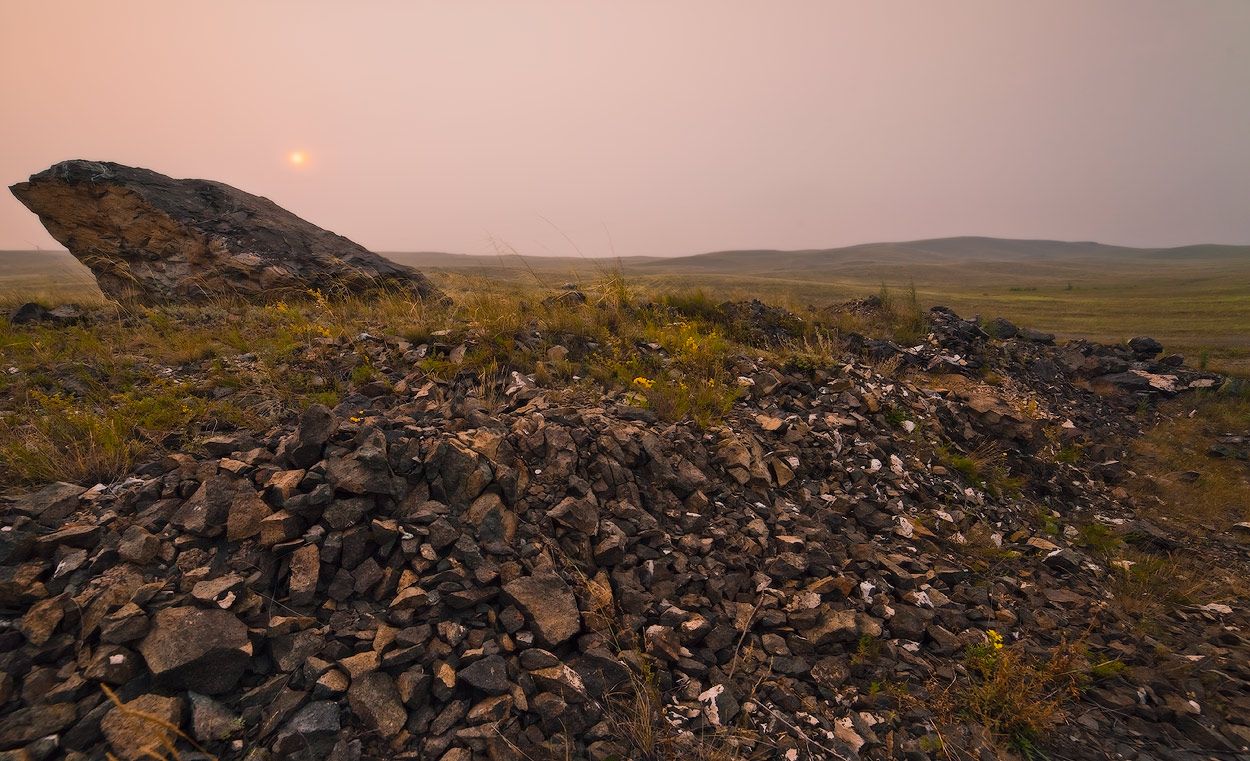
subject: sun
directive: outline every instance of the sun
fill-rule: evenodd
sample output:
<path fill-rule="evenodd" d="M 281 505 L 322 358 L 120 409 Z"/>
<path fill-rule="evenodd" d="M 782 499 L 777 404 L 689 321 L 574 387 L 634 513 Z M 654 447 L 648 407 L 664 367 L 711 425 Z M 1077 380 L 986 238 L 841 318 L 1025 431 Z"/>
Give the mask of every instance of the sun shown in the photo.
<path fill-rule="evenodd" d="M 287 160 L 293 165 L 298 167 L 304 165 L 307 161 L 307 155 L 302 151 L 297 150 L 290 153 Z"/>

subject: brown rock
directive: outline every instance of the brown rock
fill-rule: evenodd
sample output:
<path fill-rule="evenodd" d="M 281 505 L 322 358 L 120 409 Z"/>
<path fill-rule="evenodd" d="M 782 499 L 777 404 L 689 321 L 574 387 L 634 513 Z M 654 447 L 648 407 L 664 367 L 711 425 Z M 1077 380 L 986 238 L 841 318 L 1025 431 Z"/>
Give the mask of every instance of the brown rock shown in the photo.
<path fill-rule="evenodd" d="M 30 643 L 37 646 L 41 646 L 47 642 L 60 624 L 64 616 L 64 610 L 63 597 L 44 599 L 35 603 L 21 618 L 18 628 Z"/>
<path fill-rule="evenodd" d="M 320 550 L 318 546 L 309 544 L 302 547 L 292 554 L 290 564 L 290 593 L 289 600 L 290 604 L 300 606 L 309 604 L 314 600 L 320 571 Z"/>
<path fill-rule="evenodd" d="M 528 617 L 532 623 L 534 631 L 544 646 L 555 646 L 576 635 L 581 629 L 581 617 L 573 592 L 560 576 L 545 570 L 531 576 L 518 578 L 504 585 L 504 592 Z"/>
<path fill-rule="evenodd" d="M 380 664 L 380 658 L 377 652 L 370 650 L 341 659 L 340 664 L 348 673 L 353 681 L 378 668 Z"/>
<path fill-rule="evenodd" d="M 139 525 L 131 525 L 123 534 L 122 539 L 118 547 L 118 553 L 122 560 L 139 565 L 145 565 L 152 562 L 156 557 L 160 548 L 160 539 Z"/>
<path fill-rule="evenodd" d="M 171 727 L 180 727 L 183 707 L 181 698 L 145 694 L 121 705 L 116 705 L 101 719 L 100 728 L 116 757 L 125 761 L 164 757 L 166 748 L 171 746 L 176 737 Z"/>
<path fill-rule="evenodd" d="M 134 603 L 128 603 L 104 618 L 101 624 L 101 642 L 115 644 L 122 644 L 136 640 L 142 637 L 147 633 L 150 623 L 148 618 L 140 607 Z"/>
<path fill-rule="evenodd" d="M 258 494 L 248 489 L 239 492 L 233 500 L 230 506 L 227 519 L 227 540 L 232 541 L 237 541 L 255 536 L 260 533 L 262 523 L 272 512 L 268 506 Z"/>
<path fill-rule="evenodd" d="M 261 520 L 259 541 L 262 546 L 268 547 L 298 538 L 303 530 L 303 519 L 286 511 L 278 511 Z"/>
<path fill-rule="evenodd" d="M 192 598 L 208 605 L 215 605 L 223 609 L 230 608 L 243 588 L 244 578 L 235 574 L 229 574 L 219 577 L 199 582 L 192 587 L 191 594 Z"/>
<path fill-rule="evenodd" d="M 367 726 L 388 738 L 396 736 L 403 728 L 407 720 L 407 712 L 404 708 L 394 683 L 390 676 L 384 672 L 374 671 L 354 679 L 348 691 L 348 700 L 352 711 Z"/>

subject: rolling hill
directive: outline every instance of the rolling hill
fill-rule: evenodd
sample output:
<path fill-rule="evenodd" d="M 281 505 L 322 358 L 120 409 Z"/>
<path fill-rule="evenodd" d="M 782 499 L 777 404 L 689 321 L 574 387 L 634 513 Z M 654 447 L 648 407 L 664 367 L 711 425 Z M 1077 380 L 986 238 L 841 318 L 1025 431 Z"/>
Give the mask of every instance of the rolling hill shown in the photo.
<path fill-rule="evenodd" d="M 571 257 L 481 256 L 436 252 L 388 252 L 384 255 L 442 278 L 452 290 L 483 285 L 555 288 L 565 282 L 588 283 L 619 272 L 633 285 L 652 290 L 703 289 L 718 298 L 761 298 L 797 305 L 823 305 L 887 288 L 914 289 L 925 304 L 943 303 L 968 314 L 999 315 L 1066 336 L 1118 341 L 1136 333 L 1150 333 L 1179 351 L 1208 354 L 1214 365 L 1229 369 L 1250 368 L 1250 246 L 1198 245 L 1170 248 L 1134 248 L 1097 243 L 969 237 L 955 237 L 810 250 L 731 250 L 672 258 L 638 256 L 613 259 Z M 87 271 L 65 252 L 0 252 L 0 298 L 7 300 L 90 300 L 100 298 Z"/>

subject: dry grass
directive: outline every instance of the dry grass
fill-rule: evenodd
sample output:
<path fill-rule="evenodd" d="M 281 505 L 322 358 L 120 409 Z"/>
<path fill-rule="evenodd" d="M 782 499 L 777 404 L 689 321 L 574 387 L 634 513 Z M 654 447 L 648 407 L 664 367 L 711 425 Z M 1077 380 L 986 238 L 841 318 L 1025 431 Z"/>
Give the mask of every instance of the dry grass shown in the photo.
<path fill-rule="evenodd" d="M 923 699 L 900 692 L 892 693 L 903 705 L 912 704 L 932 711 L 938 728 L 955 726 L 962 722 L 973 722 L 985 728 L 998 746 L 1031 759 L 1044 757 L 1037 746 L 1046 734 L 1065 719 L 1067 707 L 1079 698 L 1082 690 L 1093 677 L 1085 647 L 1078 643 L 1063 642 L 1042 653 L 1032 654 L 1021 643 L 1005 646 L 993 631 L 986 643 L 967 647 L 956 681 L 946 684 L 930 682 L 927 687 L 928 698 Z M 946 746 L 941 749 L 947 758 L 972 757 L 961 748 Z M 1108 670 L 1105 664 L 1097 664 L 1104 671 Z"/>
<path fill-rule="evenodd" d="M 1207 452 L 1220 434 L 1250 432 L 1250 394 L 1222 392 L 1197 394 L 1167 404 L 1163 421 L 1133 443 L 1131 466 L 1138 475 L 1126 483 L 1138 516 L 1164 527 L 1169 534 L 1210 551 L 1196 553 L 1190 548 L 1171 553 L 1147 552 L 1084 530 L 1085 544 L 1111 562 L 1113 573 L 1112 587 L 1116 608 L 1140 630 L 1162 636 L 1166 633 L 1165 621 L 1179 608 L 1189 605 L 1235 602 L 1250 593 L 1245 564 L 1240 552 L 1224 550 L 1232 524 L 1250 519 L 1250 462 L 1212 456 Z"/>
<path fill-rule="evenodd" d="M 616 272 L 609 271 L 585 285 L 586 303 L 543 299 L 566 291 L 543 291 L 463 276 L 444 276 L 440 285 L 456 299 L 453 304 L 425 302 L 397 293 L 331 301 L 312 291 L 303 299 L 258 306 L 227 300 L 194 306 L 124 309 L 106 306 L 94 313 L 92 324 L 66 327 L 0 325 L 0 456 L 0 485 L 61 480 L 91 482 L 115 479 L 171 442 L 180 446 L 198 436 L 233 427 L 267 425 L 313 402 L 334 405 L 344 392 L 371 380 L 386 380 L 375 365 L 377 338 L 466 345 L 463 359 L 429 356 L 416 368 L 431 379 L 448 381 L 467 372 L 476 376 L 481 397 L 495 399 L 512 371 L 530 374 L 558 390 L 593 383 L 587 394 L 628 389 L 635 404 L 652 408 L 662 419 L 710 425 L 726 415 L 739 393 L 727 368 L 731 358 L 745 348 L 725 336 L 717 324 L 660 309 Z M 568 358 L 551 358 L 547 349 L 567 344 Z"/>
<path fill-rule="evenodd" d="M 1223 532 L 1234 523 L 1250 520 L 1250 463 L 1232 458 L 1212 457 L 1208 452 L 1218 436 L 1224 434 L 1250 435 L 1250 393 L 1223 393 L 1213 392 L 1176 401 L 1168 406 L 1169 417 L 1134 444 L 1135 468 L 1151 476 L 1133 483 L 1136 492 L 1151 517 L 1190 534 L 1207 534 L 1211 528 Z"/>
<path fill-rule="evenodd" d="M 1159 622 L 1180 607 L 1198 602 L 1209 602 L 1225 597 L 1218 589 L 1229 590 L 1213 578 L 1214 570 L 1204 564 L 1200 565 L 1180 555 L 1153 555 L 1130 549 L 1120 552 L 1113 569 L 1111 588 L 1117 608 L 1135 624 L 1136 628 L 1149 632 L 1157 631 Z"/>
<path fill-rule="evenodd" d="M 197 756 L 208 761 L 216 761 L 216 757 L 210 754 L 196 741 L 177 726 L 158 716 L 143 712 L 122 701 L 107 685 L 101 684 L 101 688 L 107 698 L 120 713 L 133 724 L 146 730 L 143 746 L 128 749 L 132 757 L 153 759 L 155 761 L 180 761 L 183 757 L 177 747 L 177 742 L 182 741 L 192 746 L 198 752 Z M 105 757 L 111 761 L 121 761 L 112 753 L 106 752 Z"/>
<path fill-rule="evenodd" d="M 605 703 L 605 718 L 617 740 L 627 747 L 630 761 L 676 761 L 683 758 L 692 761 L 734 761 L 773 757 L 775 744 L 761 733 L 742 725 L 726 726 L 709 729 L 698 733 L 680 730 L 665 714 L 665 701 L 654 672 L 648 665 L 640 672 L 632 672 L 628 687 L 609 697 Z"/>

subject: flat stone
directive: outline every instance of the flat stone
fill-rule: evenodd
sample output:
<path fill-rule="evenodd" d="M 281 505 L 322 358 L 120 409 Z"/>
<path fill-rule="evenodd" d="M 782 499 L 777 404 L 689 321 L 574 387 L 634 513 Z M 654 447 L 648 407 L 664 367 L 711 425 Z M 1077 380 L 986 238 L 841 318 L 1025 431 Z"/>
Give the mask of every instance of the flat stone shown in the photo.
<path fill-rule="evenodd" d="M 18 509 L 35 518 L 43 525 L 56 525 L 76 511 L 80 501 L 80 496 L 87 491 L 84 487 L 72 483 L 56 482 L 18 499 L 17 505 Z"/>
<path fill-rule="evenodd" d="M 226 609 L 230 608 L 238 595 L 243 590 L 244 579 L 240 576 L 233 574 L 226 575 L 196 583 L 192 588 L 191 593 L 192 598 L 200 602 Z"/>
<path fill-rule="evenodd" d="M 35 741 L 42 737 L 60 732 L 73 724 L 77 717 L 75 705 L 67 703 L 53 703 L 18 709 L 8 712 L 0 719 L 0 748 L 12 748 L 22 746 Z"/>
<path fill-rule="evenodd" d="M 530 576 L 518 578 L 504 585 L 503 589 L 508 598 L 530 618 L 535 633 L 545 646 L 557 646 L 581 631 L 581 619 L 575 596 L 563 579 L 551 572 L 540 572 Z"/>
<path fill-rule="evenodd" d="M 333 747 L 341 729 L 339 707 L 337 702 L 323 700 L 309 703 L 299 710 L 280 731 L 273 745 L 275 752 L 282 754 L 292 754 L 305 750 L 314 758 L 324 758 Z"/>
<path fill-rule="evenodd" d="M 507 671 L 507 662 L 500 656 L 494 655 L 480 659 L 460 670 L 457 675 L 458 679 L 477 689 L 492 695 L 502 695 L 508 692 L 512 685 L 508 680 Z"/>
<path fill-rule="evenodd" d="M 233 614 L 225 610 L 179 607 L 160 610 L 153 616 L 151 630 L 138 647 L 157 683 L 176 689 L 187 689 L 210 695 L 223 694 L 236 685 L 253 653 L 246 626 Z"/>

